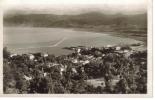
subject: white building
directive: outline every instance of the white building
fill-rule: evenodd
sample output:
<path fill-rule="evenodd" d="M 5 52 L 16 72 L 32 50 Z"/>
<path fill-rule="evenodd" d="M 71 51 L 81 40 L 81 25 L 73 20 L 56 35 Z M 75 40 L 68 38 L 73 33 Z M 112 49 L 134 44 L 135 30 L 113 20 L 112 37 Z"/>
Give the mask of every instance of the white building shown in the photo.
<path fill-rule="evenodd" d="M 11 58 L 15 56 L 17 56 L 17 54 L 11 54 L 10 56 Z"/>
<path fill-rule="evenodd" d="M 29 59 L 32 60 L 36 57 L 35 56 L 31 54 L 29 54 Z"/>
<path fill-rule="evenodd" d="M 116 49 L 117 51 L 121 49 L 121 47 L 117 46 Z"/>

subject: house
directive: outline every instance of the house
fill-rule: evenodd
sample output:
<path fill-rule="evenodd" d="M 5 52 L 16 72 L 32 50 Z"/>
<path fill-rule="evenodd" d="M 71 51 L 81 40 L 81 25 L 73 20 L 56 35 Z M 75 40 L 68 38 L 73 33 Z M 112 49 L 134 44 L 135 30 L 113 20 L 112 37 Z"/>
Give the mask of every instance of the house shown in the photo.
<path fill-rule="evenodd" d="M 28 80 L 32 80 L 32 77 L 29 77 L 25 75 L 23 76 L 25 80 L 30 81 Z"/>
<path fill-rule="evenodd" d="M 43 76 L 46 77 L 47 75 L 46 71 L 44 74 L 43 72 Z"/>
<path fill-rule="evenodd" d="M 128 50 L 124 50 L 124 53 L 128 53 L 130 51 Z"/>
<path fill-rule="evenodd" d="M 77 70 L 74 68 L 72 68 L 72 72 L 75 73 L 77 73 Z"/>
<path fill-rule="evenodd" d="M 102 57 L 106 56 L 104 55 L 106 54 L 102 54 Z"/>
<path fill-rule="evenodd" d="M 121 47 L 117 46 L 115 49 L 118 51 L 119 50 L 121 50 Z"/>
<path fill-rule="evenodd" d="M 17 54 L 11 54 L 10 56 L 11 58 L 15 56 L 17 56 Z"/>
<path fill-rule="evenodd" d="M 85 65 L 91 62 L 88 60 L 85 61 L 81 64 Z"/>
<path fill-rule="evenodd" d="M 29 54 L 29 59 L 32 60 L 36 57 L 32 54 Z"/>
<path fill-rule="evenodd" d="M 73 61 L 71 62 L 75 64 L 79 62 L 78 61 L 77 59 L 73 59 L 75 60 L 71 60 Z"/>
<path fill-rule="evenodd" d="M 43 57 L 48 57 L 48 54 L 44 53 L 46 54 L 43 54 Z"/>
<path fill-rule="evenodd" d="M 108 45 L 105 47 L 109 47 L 107 48 L 112 47 L 112 45 Z"/>
<path fill-rule="evenodd" d="M 52 67 L 52 63 L 48 63 L 46 64 L 48 68 Z"/>

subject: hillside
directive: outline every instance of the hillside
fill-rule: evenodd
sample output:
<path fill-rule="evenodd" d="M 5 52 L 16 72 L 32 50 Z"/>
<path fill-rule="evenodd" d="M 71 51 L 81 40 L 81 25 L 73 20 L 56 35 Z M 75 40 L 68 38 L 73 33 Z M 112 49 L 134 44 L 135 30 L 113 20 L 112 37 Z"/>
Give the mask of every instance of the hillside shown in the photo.
<path fill-rule="evenodd" d="M 81 27 L 84 25 L 94 25 L 92 26 L 101 25 L 128 25 L 132 24 L 142 26 L 146 26 L 147 21 L 147 14 L 143 14 L 129 15 L 118 14 L 110 15 L 97 12 L 89 12 L 91 13 L 87 13 L 76 15 L 63 15 L 45 14 L 22 14 L 8 15 L 10 16 L 4 15 L 4 25 L 26 25 L 46 27 L 76 27 L 80 26 Z"/>

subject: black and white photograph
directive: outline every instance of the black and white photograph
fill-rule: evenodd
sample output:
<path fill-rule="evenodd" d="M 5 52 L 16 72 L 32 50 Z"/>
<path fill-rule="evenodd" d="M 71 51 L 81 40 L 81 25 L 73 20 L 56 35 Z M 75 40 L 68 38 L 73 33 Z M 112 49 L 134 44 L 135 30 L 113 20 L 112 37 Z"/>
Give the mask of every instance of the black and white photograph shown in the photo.
<path fill-rule="evenodd" d="M 87 0 L 74 0 L 70 3 L 65 0 L 2 0 L 3 6 L 3 34 L 2 40 L 3 44 L 2 49 L 3 53 L 2 57 L 3 67 L 2 79 L 3 83 L 3 94 L 46 94 L 50 95 L 55 94 L 90 94 L 100 94 L 104 95 L 109 94 L 131 94 L 144 95 L 151 93 L 152 79 L 151 81 L 152 66 L 150 57 L 151 53 L 150 45 L 152 42 L 150 39 L 152 32 L 148 30 L 151 29 L 149 24 L 150 18 L 149 2 L 152 0 L 90 0 L 90 2 Z"/>

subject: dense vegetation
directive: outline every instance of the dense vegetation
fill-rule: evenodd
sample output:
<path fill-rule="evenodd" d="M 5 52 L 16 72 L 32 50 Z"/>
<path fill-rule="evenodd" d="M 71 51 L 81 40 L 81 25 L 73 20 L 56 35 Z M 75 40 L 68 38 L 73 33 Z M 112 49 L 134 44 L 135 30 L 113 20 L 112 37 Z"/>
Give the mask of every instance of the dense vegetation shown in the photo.
<path fill-rule="evenodd" d="M 14 54 L 10 54 L 5 47 L 3 51 L 3 55 L 4 60 L 3 61 L 4 72 L 3 78 L 4 76 L 4 82 L 3 86 L 5 94 L 14 93 L 60 93 L 78 93 L 82 94 L 87 93 L 97 93 L 101 94 L 106 93 L 111 93 L 118 94 L 116 93 L 127 94 L 138 94 L 147 93 L 147 51 L 133 51 L 130 47 L 126 46 L 120 47 L 109 47 L 97 48 L 77 47 L 68 48 L 76 51 L 71 54 L 67 55 L 57 56 L 39 53 L 18 55 Z M 96 85 L 97 81 L 96 80 L 95 84 L 89 82 L 96 79 L 102 79 L 100 84 Z"/>

